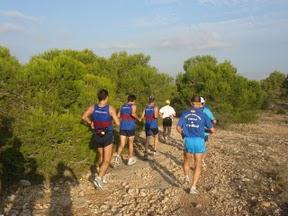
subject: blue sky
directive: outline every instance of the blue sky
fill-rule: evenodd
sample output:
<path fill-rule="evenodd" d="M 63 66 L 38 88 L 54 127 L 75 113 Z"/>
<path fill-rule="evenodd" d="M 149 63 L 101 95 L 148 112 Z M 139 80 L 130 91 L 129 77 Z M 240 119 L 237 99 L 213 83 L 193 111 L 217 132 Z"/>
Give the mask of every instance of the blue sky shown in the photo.
<path fill-rule="evenodd" d="M 190 57 L 209 54 L 215 56 L 219 61 L 228 60 L 238 69 L 238 73 L 252 79 L 263 79 L 274 70 L 278 70 L 284 73 L 288 73 L 288 0 L 113 0 L 80 0 L 1 0 L 0 9 L 0 44 L 9 48 L 13 54 L 23 63 L 27 62 L 31 56 L 52 48 L 91 49 L 98 55 L 108 57 L 111 53 L 125 50 L 131 54 L 140 52 L 151 56 L 151 65 L 157 67 L 159 71 L 175 75 L 182 71 L 183 62 Z"/>

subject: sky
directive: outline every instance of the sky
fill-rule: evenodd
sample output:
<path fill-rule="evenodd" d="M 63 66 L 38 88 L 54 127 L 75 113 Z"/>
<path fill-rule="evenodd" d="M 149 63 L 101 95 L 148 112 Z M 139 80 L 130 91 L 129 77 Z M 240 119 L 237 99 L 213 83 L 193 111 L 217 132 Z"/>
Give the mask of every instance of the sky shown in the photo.
<path fill-rule="evenodd" d="M 27 63 L 32 56 L 51 49 L 63 49 L 67 48 L 76 50 L 89 49 L 93 50 L 96 55 L 108 57 L 114 52 L 126 51 L 130 54 L 143 53 L 151 57 L 150 64 L 156 67 L 160 71 L 174 76 L 183 71 L 183 64 L 186 59 L 199 55 L 211 55 L 217 58 L 218 62 L 229 61 L 237 68 L 238 73 L 250 79 L 264 79 L 275 70 L 288 74 L 288 0 L 112 0 L 21 0 L 0 0 L 0 45 L 8 47 L 13 55 L 17 57 L 22 63 Z"/>

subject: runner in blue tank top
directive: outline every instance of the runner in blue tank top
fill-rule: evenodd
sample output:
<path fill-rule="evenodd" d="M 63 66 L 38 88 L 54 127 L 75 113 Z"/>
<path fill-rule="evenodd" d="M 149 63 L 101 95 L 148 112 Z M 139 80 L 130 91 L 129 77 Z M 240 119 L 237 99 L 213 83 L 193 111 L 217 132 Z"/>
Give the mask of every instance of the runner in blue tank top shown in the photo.
<path fill-rule="evenodd" d="M 136 125 L 135 120 L 139 120 L 139 119 L 136 112 L 137 111 L 136 102 L 136 96 L 134 95 L 129 95 L 127 100 L 128 102 L 122 106 L 118 114 L 118 116 L 121 120 L 120 125 L 120 144 L 118 148 L 117 154 L 115 157 L 115 165 L 119 164 L 120 158 L 120 156 L 126 143 L 126 137 L 128 137 L 128 141 L 129 149 L 127 165 L 132 165 L 136 163 L 136 159 L 133 155 L 133 143 L 135 135 Z"/>
<path fill-rule="evenodd" d="M 159 134 L 158 125 L 158 108 L 156 105 L 154 96 L 150 96 L 148 99 L 148 103 L 145 108 L 142 114 L 141 119 L 145 119 L 145 128 L 146 136 L 145 151 L 144 156 L 147 160 L 148 158 L 148 151 L 149 141 L 149 137 L 153 136 L 153 141 L 154 145 L 153 150 L 154 155 L 156 155 L 156 151 L 158 146 L 158 132 Z"/>
<path fill-rule="evenodd" d="M 82 120 L 89 124 L 93 131 L 93 142 L 99 153 L 99 158 L 98 163 L 100 167 L 98 174 L 96 174 L 93 182 L 97 188 L 102 189 L 104 177 L 106 173 L 110 163 L 112 154 L 113 146 L 113 132 L 112 119 L 118 127 L 120 123 L 115 110 L 112 106 L 107 104 L 108 102 L 108 91 L 105 89 L 100 89 L 97 95 L 99 102 L 98 104 L 90 106 L 85 112 L 82 116 Z"/>
<path fill-rule="evenodd" d="M 203 154 L 206 151 L 204 141 L 205 132 L 205 128 L 209 129 L 213 133 L 215 130 L 210 120 L 206 114 L 202 112 L 200 97 L 194 96 L 191 101 L 192 108 L 182 113 L 177 126 L 177 130 L 184 138 L 184 161 L 183 168 L 186 179 L 189 179 L 189 175 L 191 160 L 194 158 L 195 169 L 193 173 L 192 184 L 190 191 L 191 194 L 198 193 L 196 189 L 196 185 L 199 179 L 201 171 L 201 163 Z"/>

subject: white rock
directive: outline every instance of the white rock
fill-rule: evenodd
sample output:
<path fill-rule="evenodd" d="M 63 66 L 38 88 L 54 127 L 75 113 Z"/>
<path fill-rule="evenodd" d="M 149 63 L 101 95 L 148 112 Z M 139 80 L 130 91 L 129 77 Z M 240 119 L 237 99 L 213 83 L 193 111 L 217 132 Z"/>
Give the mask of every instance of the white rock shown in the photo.
<path fill-rule="evenodd" d="M 16 200 L 16 195 L 13 194 L 11 195 L 7 198 L 8 202 L 14 202 L 15 198 Z"/>

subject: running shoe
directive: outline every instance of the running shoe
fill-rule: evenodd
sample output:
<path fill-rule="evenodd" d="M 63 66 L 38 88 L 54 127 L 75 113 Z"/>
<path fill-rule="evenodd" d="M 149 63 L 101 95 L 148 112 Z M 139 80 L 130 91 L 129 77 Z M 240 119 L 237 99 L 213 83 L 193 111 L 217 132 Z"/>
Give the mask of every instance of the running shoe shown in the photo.
<path fill-rule="evenodd" d="M 127 165 L 130 165 L 128 166 L 135 164 L 136 162 L 136 158 L 134 157 L 132 157 L 128 159 Z"/>
<path fill-rule="evenodd" d="M 97 189 L 102 189 L 103 187 L 103 183 L 101 177 L 98 176 L 97 175 L 93 181 L 93 183 Z"/>
<path fill-rule="evenodd" d="M 187 176 L 182 176 L 180 179 L 180 180 L 183 184 L 188 183 L 190 183 L 190 178 L 187 174 Z"/>
<path fill-rule="evenodd" d="M 105 174 L 102 178 L 102 180 L 103 184 L 107 184 L 107 182 L 108 184 L 107 179 Z"/>
<path fill-rule="evenodd" d="M 190 194 L 198 194 L 199 193 L 197 189 L 196 188 L 192 186 L 190 190 Z"/>
<path fill-rule="evenodd" d="M 114 167 L 120 164 L 121 157 L 119 156 L 121 155 L 117 155 L 114 157 L 113 164 Z"/>

